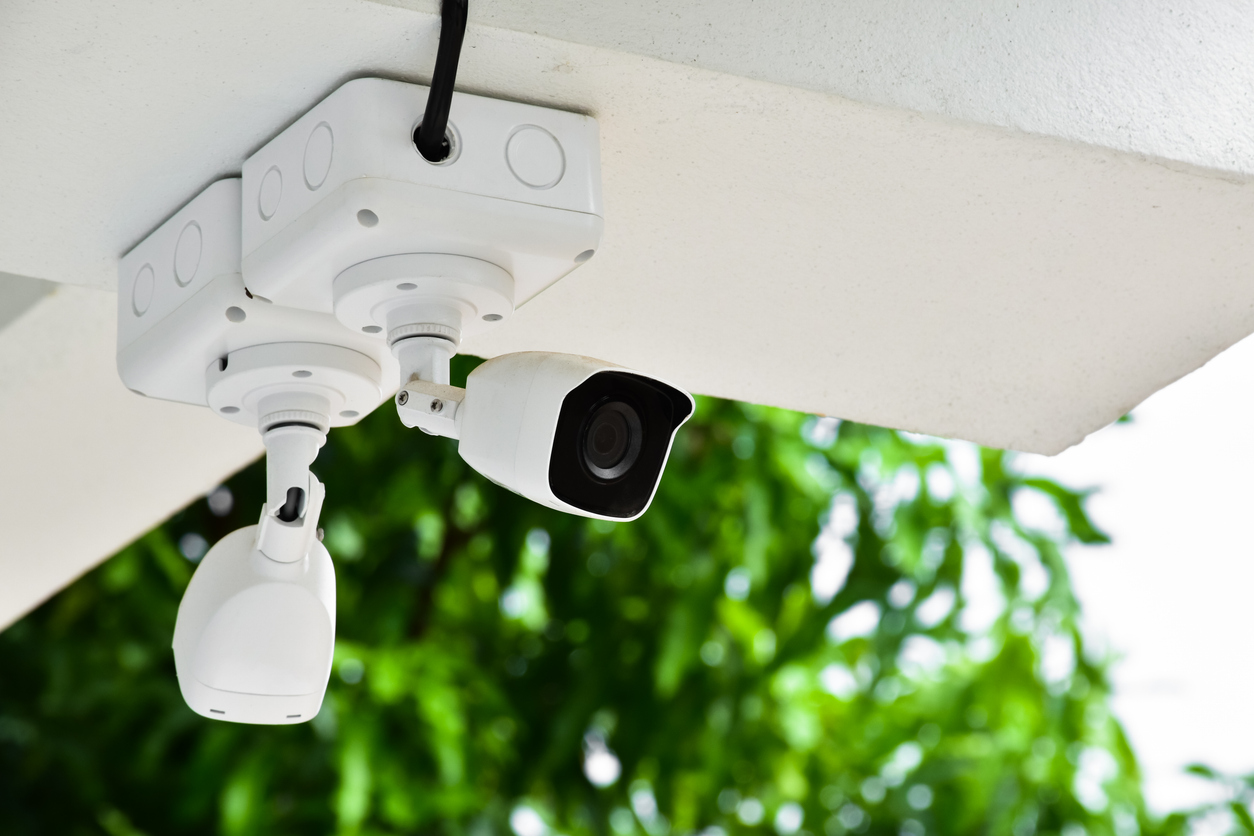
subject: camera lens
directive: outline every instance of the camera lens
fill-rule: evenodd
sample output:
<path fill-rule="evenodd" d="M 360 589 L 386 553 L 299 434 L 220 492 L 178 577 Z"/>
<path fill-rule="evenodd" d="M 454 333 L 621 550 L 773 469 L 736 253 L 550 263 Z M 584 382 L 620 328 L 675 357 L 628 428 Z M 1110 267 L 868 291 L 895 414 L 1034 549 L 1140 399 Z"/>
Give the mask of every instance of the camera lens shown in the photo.
<path fill-rule="evenodd" d="M 692 414 L 693 402 L 689 395 L 662 382 L 626 371 L 608 370 L 596 372 L 566 394 L 554 432 L 549 465 L 549 486 L 554 497 L 583 513 L 622 519 L 635 518 L 647 507 L 657 487 L 676 430 Z"/>
<path fill-rule="evenodd" d="M 616 479 L 626 473 L 638 458 L 642 445 L 642 424 L 638 412 L 630 405 L 622 401 L 609 401 L 598 406 L 591 414 L 585 425 L 582 449 L 584 464 L 593 475 L 604 480 Z"/>

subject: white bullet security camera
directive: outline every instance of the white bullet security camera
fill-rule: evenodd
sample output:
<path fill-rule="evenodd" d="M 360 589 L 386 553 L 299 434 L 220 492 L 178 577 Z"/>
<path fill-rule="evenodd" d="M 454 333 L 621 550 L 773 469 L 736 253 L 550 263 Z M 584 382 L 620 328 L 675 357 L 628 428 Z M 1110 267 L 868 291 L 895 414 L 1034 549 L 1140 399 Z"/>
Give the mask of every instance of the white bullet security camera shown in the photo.
<path fill-rule="evenodd" d="M 634 520 L 646 511 L 659 483 L 676 431 L 693 413 L 694 403 L 690 394 L 656 378 L 587 357 L 543 352 L 522 352 L 486 361 L 469 375 L 465 391 L 412 381 L 397 395 L 401 421 L 412 426 L 431 425 L 431 417 L 447 414 L 435 431 L 459 438 L 459 452 L 466 462 L 494 482 L 548 507 L 585 516 L 613 520 Z"/>

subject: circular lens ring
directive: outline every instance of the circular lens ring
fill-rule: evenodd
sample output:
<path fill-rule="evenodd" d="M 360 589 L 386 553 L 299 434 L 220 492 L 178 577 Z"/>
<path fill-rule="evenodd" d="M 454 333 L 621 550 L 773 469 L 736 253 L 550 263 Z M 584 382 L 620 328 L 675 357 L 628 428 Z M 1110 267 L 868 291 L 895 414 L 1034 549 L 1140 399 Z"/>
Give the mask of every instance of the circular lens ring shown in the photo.
<path fill-rule="evenodd" d="M 607 399 L 594 406 L 585 420 L 580 435 L 581 442 L 579 447 L 580 461 L 590 474 L 601 481 L 611 481 L 623 477 L 636 462 L 643 446 L 644 432 L 639 412 L 625 401 Z M 598 431 L 613 427 L 617 433 L 625 432 L 626 437 L 621 443 L 611 440 L 608 449 L 602 453 L 594 445 L 600 436 L 604 442 L 604 435 Z"/>
<path fill-rule="evenodd" d="M 630 433 L 626 418 L 619 411 L 611 409 L 602 409 L 592 418 L 585 443 L 585 456 L 592 465 L 602 469 L 611 469 L 625 458 L 628 448 Z"/>

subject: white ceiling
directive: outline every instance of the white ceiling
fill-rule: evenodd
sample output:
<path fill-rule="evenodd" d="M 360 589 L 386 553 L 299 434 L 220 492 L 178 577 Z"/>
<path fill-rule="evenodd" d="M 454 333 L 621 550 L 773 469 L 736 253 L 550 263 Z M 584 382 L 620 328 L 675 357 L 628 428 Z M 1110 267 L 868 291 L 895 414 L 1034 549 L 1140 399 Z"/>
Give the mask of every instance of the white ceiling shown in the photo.
<path fill-rule="evenodd" d="M 1254 330 L 1254 7 L 1215 3 L 1182 12 L 1160 2 L 1096 9 L 1076 1 L 1026 9 L 1010 4 L 793 0 L 631 4 L 474 0 L 458 86 L 465 90 L 592 113 L 601 124 L 607 232 L 598 256 L 469 350 L 486 355 L 527 348 L 575 351 L 655 371 L 697 391 L 1050 454 L 1073 444 Z M 407 7 L 362 1 L 166 3 L 10 0 L 1 7 L 0 272 L 112 290 L 118 257 L 213 179 L 238 172 L 245 156 L 344 80 L 366 74 L 422 81 L 432 65 L 437 32 L 433 1 Z M 138 434 L 125 454 L 162 493 L 128 524 L 135 535 L 256 453 L 255 439 L 244 443 L 195 412 L 129 399 L 115 379 L 101 380 L 97 428 L 133 426 L 138 416 L 186 442 L 160 451 Z M 22 389 L 29 365 L 51 351 L 68 367 L 111 376 L 104 340 L 77 339 L 112 329 L 112 304 L 70 305 L 54 293 L 0 332 L 0 395 L 35 405 L 21 414 L 58 414 L 58 385 Z M 106 485 L 119 464 L 83 438 L 55 437 L 26 421 L 23 442 L 47 453 L 0 461 L 12 482 L 48 486 L 49 496 L 24 492 L 35 513 L 55 502 L 57 486 L 40 475 L 59 461 Z M 222 459 L 185 479 L 185 462 L 220 443 Z M 126 536 L 110 535 L 84 551 L 83 569 Z M 31 540 L 15 561 L 54 545 Z"/>
<path fill-rule="evenodd" d="M 1038 3 L 974 0 L 695 0 L 679 3 L 654 0 L 614 3 L 580 0 L 471 0 L 472 20 L 495 26 L 873 103 L 1082 142 L 1225 170 L 1254 173 L 1254 59 L 1254 8 L 1247 1 L 1109 3 L 1067 0 Z M 436 0 L 381 0 L 420 11 L 435 11 Z"/>

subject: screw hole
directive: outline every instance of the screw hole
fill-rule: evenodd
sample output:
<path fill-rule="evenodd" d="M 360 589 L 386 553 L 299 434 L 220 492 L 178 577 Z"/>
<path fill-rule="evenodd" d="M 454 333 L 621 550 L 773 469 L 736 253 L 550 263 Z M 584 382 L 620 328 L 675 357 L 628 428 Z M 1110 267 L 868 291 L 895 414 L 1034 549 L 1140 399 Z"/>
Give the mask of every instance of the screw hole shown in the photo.
<path fill-rule="evenodd" d="M 503 316 L 499 314 L 487 314 L 482 317 L 483 321 L 488 322 L 496 322 L 502 320 Z"/>
<path fill-rule="evenodd" d="M 379 221 L 378 217 L 373 211 L 366 209 L 358 211 L 357 216 L 358 221 L 363 227 L 370 228 L 376 226 Z"/>
<path fill-rule="evenodd" d="M 220 412 L 224 414 L 236 414 L 241 410 L 237 407 L 233 406 L 226 406 L 221 408 Z"/>
<path fill-rule="evenodd" d="M 246 318 L 246 313 L 242 308 L 235 306 L 231 306 L 226 309 L 225 314 L 227 319 L 232 322 L 235 323 L 243 322 Z"/>
<path fill-rule="evenodd" d="M 369 334 L 375 334 L 379 333 L 383 330 L 381 326 L 373 325 L 362 327 L 362 331 Z"/>
<path fill-rule="evenodd" d="M 312 372 L 305 370 L 297 370 L 292 373 L 292 376 L 298 378 L 308 378 L 312 376 Z"/>

